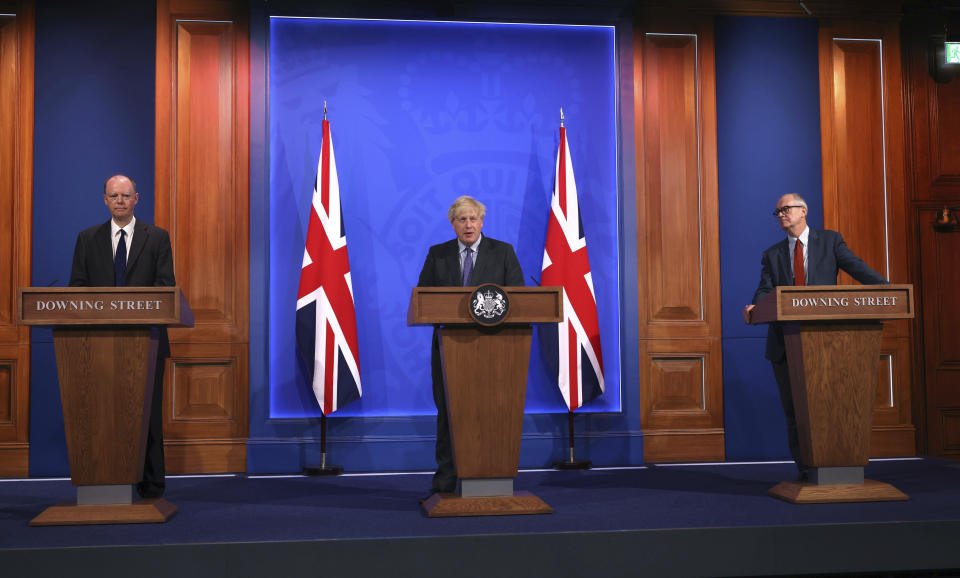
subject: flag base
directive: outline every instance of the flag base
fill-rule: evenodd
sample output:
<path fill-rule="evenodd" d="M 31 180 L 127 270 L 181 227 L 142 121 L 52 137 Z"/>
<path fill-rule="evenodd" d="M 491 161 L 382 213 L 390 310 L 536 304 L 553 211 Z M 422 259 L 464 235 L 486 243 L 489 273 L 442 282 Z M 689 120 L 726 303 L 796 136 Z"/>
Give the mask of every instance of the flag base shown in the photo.
<path fill-rule="evenodd" d="M 584 470 L 591 469 L 592 465 L 592 462 L 588 460 L 570 460 L 566 461 L 554 461 L 553 464 L 554 469 L 561 470 Z"/>
<path fill-rule="evenodd" d="M 336 465 L 323 465 L 319 466 L 306 466 L 304 469 L 304 474 L 310 476 L 332 476 L 341 475 L 344 471 L 342 466 Z"/>

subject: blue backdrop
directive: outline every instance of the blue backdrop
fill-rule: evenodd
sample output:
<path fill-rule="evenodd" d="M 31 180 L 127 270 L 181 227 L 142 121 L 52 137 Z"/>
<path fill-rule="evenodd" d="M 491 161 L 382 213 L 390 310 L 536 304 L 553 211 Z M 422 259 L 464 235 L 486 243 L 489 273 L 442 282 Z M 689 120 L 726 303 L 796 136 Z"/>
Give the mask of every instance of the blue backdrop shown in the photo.
<path fill-rule="evenodd" d="M 822 202 L 817 21 L 810 19 L 719 17 L 715 20 L 717 87 L 718 177 L 719 188 L 725 429 L 727 459 L 789 458 L 785 421 L 770 363 L 764 359 L 766 326 L 746 326 L 740 311 L 750 301 L 759 281 L 761 252 L 785 237 L 771 213 L 780 195 L 790 192 L 801 193 L 809 203 L 808 221 L 811 227 L 822 228 Z"/>
<path fill-rule="evenodd" d="M 83 229 L 106 221 L 111 217 L 103 201 L 104 179 L 119 172 L 135 178 L 140 197 L 135 216 L 152 223 L 154 211 L 154 128 L 156 24 L 154 4 L 115 0 L 93 3 L 80 3 L 67 0 L 52 0 L 36 3 L 36 25 L 32 285 L 37 286 L 66 286 L 69 280 L 76 235 Z M 50 328 L 31 328 L 30 475 L 62 475 L 68 472 L 66 445 L 52 336 Z"/>
<path fill-rule="evenodd" d="M 539 279 L 556 162 L 560 108 L 564 110 L 598 304 L 607 391 L 585 411 L 620 410 L 617 146 L 617 73 L 614 27 L 406 21 L 314 19 L 273 17 L 269 29 L 269 331 L 270 417 L 317 416 L 320 412 L 295 356 L 294 318 L 298 281 L 320 144 L 324 99 L 328 103 L 357 312 L 362 399 L 337 412 L 341 416 L 434 415 L 429 373 L 430 327 L 406 327 L 406 308 L 429 246 L 454 237 L 445 213 L 455 197 L 468 193 L 488 206 L 483 233 L 514 244 L 529 285 Z M 567 411 L 556 387 L 544 367 L 538 347 L 534 345 L 527 396 L 527 412 Z"/>

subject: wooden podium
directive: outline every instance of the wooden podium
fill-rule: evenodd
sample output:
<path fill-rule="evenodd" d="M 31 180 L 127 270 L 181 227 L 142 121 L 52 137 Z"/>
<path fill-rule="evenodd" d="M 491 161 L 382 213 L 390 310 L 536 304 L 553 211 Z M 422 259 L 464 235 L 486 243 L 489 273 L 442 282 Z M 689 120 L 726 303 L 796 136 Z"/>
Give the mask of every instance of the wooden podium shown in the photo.
<path fill-rule="evenodd" d="M 795 503 L 852 502 L 906 500 L 907 496 L 889 484 L 863 478 L 863 469 L 868 463 L 871 426 L 880 355 L 882 320 L 913 318 L 913 285 L 857 285 L 853 286 L 782 286 L 764 297 L 752 311 L 751 323 L 782 323 L 802 459 L 810 469 L 810 483 L 782 482 L 769 491 L 770 495 Z"/>
<path fill-rule="evenodd" d="M 509 308 L 501 323 L 493 327 L 481 325 L 470 315 L 469 300 L 476 287 L 418 287 L 413 290 L 408 311 L 408 325 L 439 325 L 445 390 L 455 463 L 460 483 L 460 494 L 435 494 L 422 504 L 429 517 L 473 516 L 552 513 L 552 509 L 539 498 L 527 492 L 513 490 L 513 481 L 518 472 L 525 394 L 532 334 L 531 323 L 557 323 L 562 321 L 562 293 L 560 287 L 499 287 L 508 296 Z"/>
<path fill-rule="evenodd" d="M 176 287 L 68 288 L 22 288 L 18 290 L 18 318 L 21 325 L 52 325 L 72 483 L 77 487 L 77 500 L 52 505 L 30 522 L 30 526 L 166 522 L 178 509 L 163 499 L 134 500 L 134 485 L 142 478 L 153 388 L 164 386 L 154 382 L 161 326 L 193 327 L 193 315 L 181 290 Z"/>

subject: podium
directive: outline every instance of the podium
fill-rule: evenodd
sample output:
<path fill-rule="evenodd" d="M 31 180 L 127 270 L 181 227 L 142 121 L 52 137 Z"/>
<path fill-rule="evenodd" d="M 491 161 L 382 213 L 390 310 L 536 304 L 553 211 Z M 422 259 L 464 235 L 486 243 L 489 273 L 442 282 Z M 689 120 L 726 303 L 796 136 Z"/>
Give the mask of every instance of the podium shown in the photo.
<path fill-rule="evenodd" d="M 889 484 L 863 478 L 863 469 L 868 463 L 872 416 L 878 374 L 883 320 L 914 317 L 913 285 L 857 285 L 853 286 L 780 286 L 763 298 L 752 311 L 750 323 L 782 323 L 802 460 L 810 469 L 810 483 L 782 482 L 769 491 L 770 495 L 794 503 L 859 502 L 906 500 L 907 496 Z"/>
<path fill-rule="evenodd" d="M 497 325 L 487 326 L 476 321 L 470 312 L 470 300 L 477 287 L 418 287 L 413 289 L 408 312 L 408 325 L 439 325 L 445 391 L 455 463 L 460 484 L 460 494 L 435 494 L 422 504 L 429 517 L 473 516 L 552 513 L 552 509 L 539 498 L 527 492 L 513 490 L 513 483 L 518 470 L 525 396 L 532 334 L 531 323 L 557 323 L 563 320 L 562 292 L 560 287 L 500 287 L 485 284 L 505 293 L 509 306 L 504 317 Z"/>
<path fill-rule="evenodd" d="M 193 315 L 179 287 L 141 287 L 91 288 L 69 287 L 65 288 L 19 288 L 17 298 L 19 323 L 33 326 L 52 326 L 72 482 L 77 488 L 77 500 L 52 505 L 30 522 L 31 526 L 166 522 L 178 509 L 164 499 L 134 500 L 135 485 L 142 478 L 153 388 L 164 386 L 154 382 L 161 326 L 193 327 Z"/>

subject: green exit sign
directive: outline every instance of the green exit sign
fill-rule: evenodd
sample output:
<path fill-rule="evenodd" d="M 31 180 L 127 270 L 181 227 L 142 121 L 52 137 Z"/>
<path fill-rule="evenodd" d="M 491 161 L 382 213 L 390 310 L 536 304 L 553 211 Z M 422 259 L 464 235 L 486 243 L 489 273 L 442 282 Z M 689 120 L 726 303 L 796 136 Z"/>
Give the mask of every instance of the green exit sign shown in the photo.
<path fill-rule="evenodd" d="M 948 64 L 960 64 L 960 42 L 945 42 L 945 62 Z"/>

